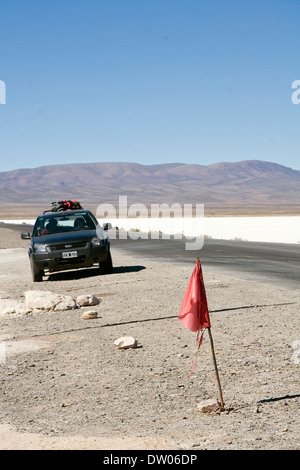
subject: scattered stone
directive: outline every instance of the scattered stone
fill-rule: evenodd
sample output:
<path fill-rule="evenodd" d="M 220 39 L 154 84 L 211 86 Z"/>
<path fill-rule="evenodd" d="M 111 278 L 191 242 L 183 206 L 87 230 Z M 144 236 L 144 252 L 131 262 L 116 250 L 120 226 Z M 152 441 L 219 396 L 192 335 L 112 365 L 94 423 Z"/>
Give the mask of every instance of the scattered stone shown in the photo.
<path fill-rule="evenodd" d="M 215 399 L 206 399 L 208 400 L 201 401 L 197 406 L 198 410 L 203 413 L 207 413 L 217 411 L 220 407 L 218 401 Z"/>
<path fill-rule="evenodd" d="M 24 314 L 37 313 L 43 311 L 61 311 L 75 309 L 79 307 L 98 305 L 101 301 L 101 300 L 92 295 L 79 295 L 75 301 L 70 295 L 64 295 L 48 291 L 33 290 L 24 292 L 25 301 L 5 298 L 0 298 L 0 317 L 9 314 Z M 84 318 L 94 318 L 98 315 L 94 313 L 90 315 L 89 314 Z"/>
<path fill-rule="evenodd" d="M 77 307 L 75 300 L 71 296 L 54 293 L 50 291 L 24 291 L 25 301 L 25 308 L 34 311 L 60 311 L 74 309 Z"/>
<path fill-rule="evenodd" d="M 27 313 L 27 311 L 23 303 L 23 302 L 17 300 L 11 299 L 0 299 L 0 317 L 5 315 L 12 314 L 23 314 Z"/>
<path fill-rule="evenodd" d="M 99 299 L 92 295 L 79 295 L 76 300 L 77 304 L 81 307 L 86 306 L 91 306 L 98 305 L 101 301 L 101 299 Z"/>
<path fill-rule="evenodd" d="M 93 319 L 97 318 L 98 314 L 98 312 L 96 311 L 86 311 L 82 314 L 81 318 L 84 319 Z"/>
<path fill-rule="evenodd" d="M 125 337 L 121 337 L 114 341 L 114 345 L 118 348 L 121 349 L 136 348 L 138 343 L 136 339 L 131 336 L 127 336 Z"/>

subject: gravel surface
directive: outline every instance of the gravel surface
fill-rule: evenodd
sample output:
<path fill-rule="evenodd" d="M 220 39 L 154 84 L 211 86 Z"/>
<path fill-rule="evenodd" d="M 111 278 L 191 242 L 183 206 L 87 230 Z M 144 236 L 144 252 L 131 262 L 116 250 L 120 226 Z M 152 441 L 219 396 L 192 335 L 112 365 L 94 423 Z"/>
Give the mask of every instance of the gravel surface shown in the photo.
<path fill-rule="evenodd" d="M 193 449 L 294 450 L 300 447 L 299 411 L 300 397 L 299 385 L 300 353 L 298 358 L 294 343 L 300 340 L 299 319 L 300 293 L 262 283 L 251 282 L 209 272 L 202 266 L 212 326 L 212 332 L 226 411 L 201 414 L 196 407 L 203 400 L 219 397 L 208 334 L 204 336 L 194 373 L 188 378 L 195 361 L 197 347 L 195 334 L 183 328 L 177 316 L 194 266 L 185 264 L 175 265 L 126 255 L 112 246 L 114 274 L 100 277 L 94 269 L 53 274 L 41 283 L 32 283 L 27 252 L 27 241 L 21 240 L 19 233 L 2 227 L 0 231 L 0 345 L 2 353 L 0 367 L 0 449 Z M 101 299 L 101 304 L 91 308 L 99 313 L 96 319 L 85 320 L 80 317 L 87 307 L 57 312 L 41 312 L 29 314 L 7 313 L 4 306 L 11 301 L 23 302 L 26 290 L 44 290 L 76 297 L 83 294 L 91 294 Z M 138 348 L 123 350 L 115 348 L 114 341 L 121 336 L 132 336 L 138 340 Z"/>

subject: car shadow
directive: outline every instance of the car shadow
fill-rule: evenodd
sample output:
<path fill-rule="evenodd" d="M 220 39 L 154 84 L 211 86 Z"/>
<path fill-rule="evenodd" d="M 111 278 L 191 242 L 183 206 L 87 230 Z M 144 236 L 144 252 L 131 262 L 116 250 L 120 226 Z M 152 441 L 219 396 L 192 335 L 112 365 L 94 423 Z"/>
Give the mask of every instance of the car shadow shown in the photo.
<path fill-rule="evenodd" d="M 99 268 L 92 268 L 64 271 L 53 273 L 46 275 L 48 281 L 61 281 L 74 280 L 98 276 L 104 277 L 106 276 L 110 276 L 114 274 L 120 274 L 136 272 L 146 269 L 146 267 L 141 265 L 136 265 L 132 266 L 121 266 L 113 267 L 113 274 L 102 274 L 99 272 Z"/>
<path fill-rule="evenodd" d="M 145 266 L 137 265 L 135 266 L 122 266 L 114 267 L 113 270 L 113 274 L 120 274 L 124 273 L 137 272 L 146 269 L 146 267 Z"/>

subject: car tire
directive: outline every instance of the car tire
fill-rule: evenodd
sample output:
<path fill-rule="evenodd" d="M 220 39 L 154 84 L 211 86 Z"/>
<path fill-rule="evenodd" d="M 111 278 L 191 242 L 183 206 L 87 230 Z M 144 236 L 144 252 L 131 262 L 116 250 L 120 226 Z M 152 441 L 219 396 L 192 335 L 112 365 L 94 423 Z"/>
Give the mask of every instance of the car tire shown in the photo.
<path fill-rule="evenodd" d="M 33 282 L 42 282 L 43 280 L 44 271 L 43 270 L 39 270 L 31 260 L 31 270 L 32 278 Z"/>
<path fill-rule="evenodd" d="M 112 261 L 111 254 L 109 251 L 107 259 L 105 262 L 101 262 L 99 265 L 99 268 L 100 274 L 112 274 L 113 272 L 113 265 Z"/>

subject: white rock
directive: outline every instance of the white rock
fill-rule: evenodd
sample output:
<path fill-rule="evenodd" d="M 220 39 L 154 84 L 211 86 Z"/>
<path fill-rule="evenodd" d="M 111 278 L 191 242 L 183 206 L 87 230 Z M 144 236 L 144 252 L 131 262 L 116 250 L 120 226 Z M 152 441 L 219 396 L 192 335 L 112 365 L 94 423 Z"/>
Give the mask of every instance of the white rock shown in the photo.
<path fill-rule="evenodd" d="M 25 308 L 30 309 L 36 311 L 59 311 L 68 310 L 76 308 L 76 302 L 71 296 L 58 294 L 48 291 L 24 291 L 25 301 Z"/>
<path fill-rule="evenodd" d="M 137 344 L 138 343 L 136 339 L 131 336 L 126 336 L 118 338 L 114 341 L 114 345 L 118 348 L 121 349 L 136 348 Z"/>
<path fill-rule="evenodd" d="M 28 308 L 26 309 L 23 302 L 11 299 L 0 299 L 0 317 L 4 315 L 13 314 L 24 314 L 28 313 Z"/>
<path fill-rule="evenodd" d="M 96 311 L 86 311 L 82 314 L 81 318 L 84 319 L 92 319 L 97 318 L 98 314 Z"/>
<path fill-rule="evenodd" d="M 212 412 L 213 412 L 219 409 L 220 407 L 218 401 L 215 399 L 209 399 L 207 400 L 201 401 L 197 406 L 198 410 L 203 413 Z"/>
<path fill-rule="evenodd" d="M 101 301 L 101 299 L 99 299 L 92 295 L 81 295 L 77 297 L 76 301 L 79 306 L 89 306 L 98 305 Z"/>

